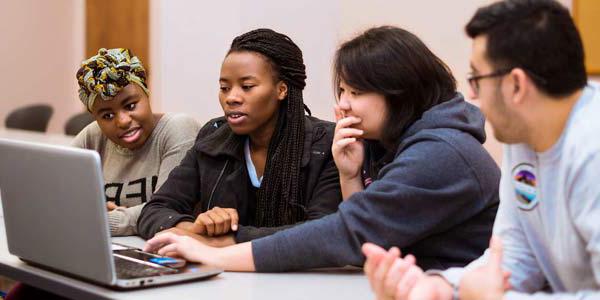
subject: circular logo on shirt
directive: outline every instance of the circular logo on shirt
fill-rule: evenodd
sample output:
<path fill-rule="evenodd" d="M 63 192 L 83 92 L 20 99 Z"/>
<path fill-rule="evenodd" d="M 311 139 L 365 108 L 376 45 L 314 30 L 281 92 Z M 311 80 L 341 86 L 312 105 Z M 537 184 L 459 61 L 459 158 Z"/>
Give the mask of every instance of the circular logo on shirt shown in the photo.
<path fill-rule="evenodd" d="M 535 171 L 534 167 L 530 164 L 523 163 L 518 165 L 513 169 L 512 174 L 513 185 L 515 189 L 516 196 L 518 207 L 525 210 L 531 210 L 538 204 L 539 200 L 537 196 L 536 181 Z"/>

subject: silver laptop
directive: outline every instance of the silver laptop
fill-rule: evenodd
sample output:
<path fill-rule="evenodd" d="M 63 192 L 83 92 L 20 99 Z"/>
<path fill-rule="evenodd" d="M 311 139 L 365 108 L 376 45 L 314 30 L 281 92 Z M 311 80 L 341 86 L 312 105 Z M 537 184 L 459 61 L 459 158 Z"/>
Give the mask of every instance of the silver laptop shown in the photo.
<path fill-rule="evenodd" d="M 111 244 L 106 208 L 100 159 L 99 155 L 93 151 L 67 147 L 0 139 L 0 190 L 9 252 L 27 262 L 32 264 L 115 288 L 133 288 L 206 278 L 220 274 L 221 270 L 202 265 L 190 264 L 180 268 L 169 265 L 155 263 L 156 259 L 163 259 L 137 249 Z"/>

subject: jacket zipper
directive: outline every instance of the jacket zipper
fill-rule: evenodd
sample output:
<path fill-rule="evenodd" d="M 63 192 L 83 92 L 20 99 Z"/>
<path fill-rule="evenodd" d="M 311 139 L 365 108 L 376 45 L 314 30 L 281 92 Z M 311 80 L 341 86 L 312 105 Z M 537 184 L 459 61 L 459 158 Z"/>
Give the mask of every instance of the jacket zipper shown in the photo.
<path fill-rule="evenodd" d="M 213 187 L 212 191 L 211 191 L 207 207 L 206 211 L 207 211 L 211 208 L 210 207 L 214 193 L 221 179 L 228 164 L 229 160 L 226 160 L 224 166 L 220 172 L 220 173 L 214 186 Z"/>

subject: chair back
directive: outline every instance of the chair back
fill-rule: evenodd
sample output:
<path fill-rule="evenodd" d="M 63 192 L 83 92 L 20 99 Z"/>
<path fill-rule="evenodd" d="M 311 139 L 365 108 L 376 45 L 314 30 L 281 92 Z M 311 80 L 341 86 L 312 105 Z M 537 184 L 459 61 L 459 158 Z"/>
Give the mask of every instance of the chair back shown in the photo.
<path fill-rule="evenodd" d="M 19 108 L 13 111 L 6 117 L 5 124 L 7 128 L 19 129 L 32 131 L 45 132 L 48 126 L 50 118 L 53 113 L 53 108 L 46 104 L 35 104 Z"/>
<path fill-rule="evenodd" d="M 89 124 L 93 122 L 94 120 L 93 116 L 88 112 L 83 112 L 73 116 L 69 119 L 65 125 L 65 134 L 75 136 Z"/>

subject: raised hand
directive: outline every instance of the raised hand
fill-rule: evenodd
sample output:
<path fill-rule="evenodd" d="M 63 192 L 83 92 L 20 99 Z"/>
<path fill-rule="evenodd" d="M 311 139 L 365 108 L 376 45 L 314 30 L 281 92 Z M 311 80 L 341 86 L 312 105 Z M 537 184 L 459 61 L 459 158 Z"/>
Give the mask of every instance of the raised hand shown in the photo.
<path fill-rule="evenodd" d="M 365 272 L 369 280 L 372 289 L 376 295 L 376 299 L 380 300 L 405 299 L 409 299 L 414 286 L 418 282 L 426 277 L 421 269 L 415 264 L 416 260 L 414 256 L 408 255 L 404 258 L 400 258 L 400 250 L 393 246 L 388 252 L 380 247 L 370 243 L 365 243 L 361 249 L 367 258 L 364 267 Z"/>
<path fill-rule="evenodd" d="M 493 236 L 490 242 L 489 255 L 487 263 L 465 274 L 460 283 L 459 291 L 460 299 L 467 300 L 498 300 L 503 298 L 504 292 L 510 288 L 509 279 L 510 273 L 502 270 L 502 263 L 503 247 L 500 238 Z"/>

